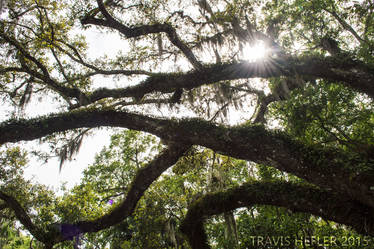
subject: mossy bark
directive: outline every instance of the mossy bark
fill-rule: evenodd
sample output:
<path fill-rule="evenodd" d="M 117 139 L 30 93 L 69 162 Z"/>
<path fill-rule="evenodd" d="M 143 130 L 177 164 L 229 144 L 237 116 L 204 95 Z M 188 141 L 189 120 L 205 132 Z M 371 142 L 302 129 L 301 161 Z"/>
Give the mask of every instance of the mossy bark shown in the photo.
<path fill-rule="evenodd" d="M 373 213 L 374 209 L 365 205 L 352 200 L 347 196 L 324 190 L 312 186 L 297 184 L 286 182 L 254 182 L 222 192 L 209 194 L 197 200 L 191 205 L 185 218 L 180 228 L 182 232 L 186 235 L 190 244 L 193 249 L 198 249 L 202 248 L 206 249 L 210 248 L 203 226 L 204 219 L 210 216 L 219 214 L 231 211 L 241 207 L 247 207 L 255 205 L 271 205 L 280 207 L 284 207 L 296 212 L 304 212 L 309 213 L 353 227 L 360 233 L 370 235 L 374 235 L 374 217 Z"/>
<path fill-rule="evenodd" d="M 30 140 L 42 137 L 55 132 L 59 132 L 77 128 L 86 127 L 114 126 L 149 132 L 167 141 L 173 141 L 204 146 L 226 155 L 275 167 L 279 170 L 293 174 L 321 187 L 329 188 L 348 195 L 353 199 L 374 207 L 374 193 L 371 189 L 374 181 L 374 163 L 372 159 L 336 150 L 327 150 L 322 148 L 307 146 L 295 141 L 284 133 L 270 131 L 259 125 L 254 125 L 234 127 L 227 127 L 199 119 L 172 120 L 149 117 L 137 114 L 110 110 L 97 110 L 91 109 L 65 113 L 59 115 L 27 120 L 16 120 L 3 123 L 0 127 L 0 143 Z"/>

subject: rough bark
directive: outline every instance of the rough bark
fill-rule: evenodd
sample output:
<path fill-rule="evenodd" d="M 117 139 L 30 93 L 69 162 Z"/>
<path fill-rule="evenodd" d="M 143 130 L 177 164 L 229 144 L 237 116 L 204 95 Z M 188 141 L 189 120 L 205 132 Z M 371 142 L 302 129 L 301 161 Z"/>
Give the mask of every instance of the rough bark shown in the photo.
<path fill-rule="evenodd" d="M 321 78 L 335 82 L 342 82 L 346 85 L 373 98 L 374 96 L 374 69 L 371 68 L 359 62 L 339 57 L 317 57 L 295 58 L 290 57 L 281 59 L 270 59 L 262 62 L 252 63 L 247 62 L 224 64 L 217 64 L 209 66 L 205 66 L 199 70 L 193 70 L 186 73 L 181 73 L 159 74 L 150 76 L 142 82 L 134 86 L 120 89 L 113 89 L 101 88 L 87 95 L 89 104 L 101 99 L 111 97 L 115 98 L 144 96 L 144 95 L 157 92 L 164 93 L 171 93 L 178 89 L 191 89 L 199 87 L 203 85 L 216 83 L 220 81 L 253 78 L 269 78 L 273 77 L 302 75 L 317 78 Z"/>
<path fill-rule="evenodd" d="M 8 207 L 14 211 L 15 215 L 17 218 L 32 235 L 37 239 L 42 242 L 48 242 L 43 235 L 45 233 L 41 229 L 34 224 L 26 212 L 16 199 L 9 195 L 0 191 L 0 199 L 1 199 L 6 203 L 7 207 Z"/>
<path fill-rule="evenodd" d="M 362 234 L 374 235 L 374 223 L 373 208 L 368 207 L 352 200 L 345 195 L 337 194 L 333 192 L 319 189 L 315 187 L 285 182 L 256 182 L 244 184 L 244 185 L 224 192 L 209 194 L 199 199 L 192 204 L 180 228 L 183 233 L 185 233 L 193 249 L 210 249 L 203 227 L 203 222 L 205 218 L 240 208 L 256 205 L 271 205 L 280 207 L 284 207 L 296 212 L 306 212 L 341 223 L 346 224 L 352 227 Z"/>
<path fill-rule="evenodd" d="M 270 131 L 259 125 L 232 127 L 218 125 L 199 119 L 188 119 L 179 121 L 154 118 L 131 113 L 108 110 L 82 110 L 49 117 L 29 120 L 17 120 L 4 123 L 0 126 L 0 133 L 4 134 L 0 139 L 0 144 L 7 142 L 13 142 L 36 139 L 55 132 L 59 132 L 77 128 L 86 127 L 115 126 L 148 132 L 168 141 L 177 141 L 182 143 L 199 145 L 209 148 L 226 155 L 272 166 L 278 169 L 295 175 L 317 185 L 333 189 L 349 196 L 353 199 L 374 207 L 374 193 L 371 189 L 374 181 L 373 170 L 367 170 L 368 166 L 373 165 L 373 161 L 358 155 L 354 156 L 338 150 L 326 150 L 306 146 L 293 140 L 284 133 Z M 365 166 L 366 170 L 362 170 L 361 166 Z"/>

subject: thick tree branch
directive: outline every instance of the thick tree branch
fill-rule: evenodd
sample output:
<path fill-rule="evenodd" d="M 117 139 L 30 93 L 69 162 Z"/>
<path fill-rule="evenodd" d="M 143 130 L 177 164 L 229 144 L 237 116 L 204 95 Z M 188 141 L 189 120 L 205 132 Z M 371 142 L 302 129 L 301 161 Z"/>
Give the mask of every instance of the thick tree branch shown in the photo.
<path fill-rule="evenodd" d="M 62 241 L 71 239 L 76 236 L 82 233 L 92 232 L 96 232 L 114 225 L 117 224 L 132 214 L 139 200 L 151 184 L 167 169 L 176 163 L 177 161 L 190 147 L 189 145 L 177 144 L 172 144 L 153 160 L 145 167 L 139 170 L 125 198 L 122 203 L 108 214 L 104 215 L 104 216 L 92 221 L 82 221 L 75 224 L 59 224 L 59 232 L 58 236 L 54 236 L 54 244 Z M 50 233 L 53 235 L 55 231 L 53 228 Z"/>
<path fill-rule="evenodd" d="M 256 182 L 254 183 L 248 183 L 242 186 L 223 192 L 213 194 L 209 194 L 199 199 L 192 204 L 181 226 L 181 231 L 187 235 L 189 242 L 193 249 L 209 249 L 206 235 L 204 231 L 203 224 L 204 219 L 210 216 L 215 215 L 234 210 L 241 207 L 246 207 L 256 205 L 269 205 L 288 208 L 293 211 L 310 213 L 332 221 L 351 226 L 359 232 L 363 234 L 374 235 L 374 222 L 373 209 L 351 200 L 349 197 L 309 186 L 284 182 Z"/>
<path fill-rule="evenodd" d="M 374 99 L 374 70 L 360 62 L 338 57 L 317 57 L 295 58 L 290 57 L 279 59 L 270 59 L 263 62 L 253 63 L 246 62 L 226 64 L 217 64 L 205 67 L 199 71 L 193 70 L 186 73 L 154 74 L 145 80 L 137 85 L 125 88 L 115 89 L 102 88 L 93 92 L 88 96 L 87 103 L 92 103 L 98 100 L 109 97 L 115 98 L 128 97 L 133 97 L 140 99 L 146 94 L 157 92 L 164 93 L 171 93 L 180 88 L 191 89 L 196 88 L 206 84 L 211 84 L 226 80 L 244 79 L 257 77 L 266 78 L 281 76 L 289 76 L 300 75 L 311 76 L 315 78 L 322 78 L 336 82 L 342 82 L 352 88 L 368 95 Z"/>
<path fill-rule="evenodd" d="M 262 126 L 223 127 L 200 119 L 188 119 L 178 121 L 154 118 L 130 113 L 111 110 L 81 110 L 44 118 L 25 120 L 18 120 L 5 122 L 0 125 L 0 143 L 13 142 L 36 139 L 56 132 L 85 127 L 115 126 L 148 132 L 168 141 L 178 141 L 183 143 L 200 145 L 239 159 L 247 160 L 272 166 L 278 169 L 295 175 L 319 186 L 333 189 L 374 208 L 374 194 L 372 190 L 374 179 L 374 171 L 366 169 L 374 164 L 369 158 L 353 156 L 341 151 L 326 150 L 306 146 L 290 139 L 285 133 L 268 131 Z M 361 170 L 360 165 L 367 165 Z"/>
<path fill-rule="evenodd" d="M 2 199 L 6 204 L 6 206 L 13 210 L 17 218 L 24 226 L 34 237 L 40 241 L 45 242 L 46 240 L 44 231 L 37 227 L 32 221 L 27 213 L 16 199 L 11 196 L 4 193 L 0 191 L 0 199 Z"/>
<path fill-rule="evenodd" d="M 109 97 L 115 98 L 132 97 L 139 99 L 146 94 L 157 92 L 166 93 L 171 93 L 178 89 L 184 88 L 189 89 L 196 88 L 205 84 L 212 84 L 220 81 L 259 77 L 266 78 L 281 76 L 305 75 L 317 78 L 323 78 L 332 81 L 342 82 L 354 89 L 367 94 L 374 99 L 374 70 L 363 63 L 346 58 L 336 56 L 334 57 L 306 57 L 300 58 L 284 57 L 265 60 L 264 62 L 250 63 L 246 62 L 225 64 L 217 64 L 210 66 L 206 66 L 199 70 L 194 70 L 184 73 L 156 74 L 152 74 L 145 80 L 137 85 L 131 87 L 115 89 L 110 89 L 104 88 L 98 89 L 89 94 L 85 94 L 77 88 L 69 88 L 56 83 L 49 77 L 42 74 L 25 69 L 17 68 L 11 68 L 4 70 L 7 72 L 23 70 L 36 78 L 41 80 L 63 95 L 72 98 L 80 100 L 83 98 L 76 107 L 92 103 L 98 100 Z M 113 70 L 102 70 L 86 63 L 82 59 L 74 57 L 76 61 L 96 71 L 87 76 L 97 74 L 122 74 L 126 75 L 137 74 L 148 74 L 148 72 L 141 71 Z"/>

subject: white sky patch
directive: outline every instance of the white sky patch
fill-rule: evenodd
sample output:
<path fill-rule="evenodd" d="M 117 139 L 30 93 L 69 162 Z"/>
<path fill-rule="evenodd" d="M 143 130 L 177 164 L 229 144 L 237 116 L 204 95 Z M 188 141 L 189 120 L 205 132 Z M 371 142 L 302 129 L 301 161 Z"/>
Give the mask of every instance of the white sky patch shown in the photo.
<path fill-rule="evenodd" d="M 95 134 L 84 139 L 79 153 L 74 158 L 74 160 L 65 162 L 60 173 L 59 168 L 60 160 L 57 158 L 50 159 L 47 164 L 36 160 L 30 161 L 24 175 L 26 179 L 33 179 L 33 181 L 49 186 L 57 192 L 64 182 L 69 190 L 81 181 L 82 171 L 94 162 L 96 154 L 100 152 L 104 146 L 108 146 L 110 142 L 110 136 L 112 132 L 106 129 L 98 129 Z M 120 38 L 119 33 L 104 33 L 95 28 L 90 29 L 84 32 L 88 46 L 87 54 L 91 60 L 104 56 L 111 58 L 115 57 L 121 49 L 125 54 L 129 49 L 128 44 L 126 40 Z M 27 111 L 28 117 L 32 116 L 46 115 L 51 113 L 58 112 L 59 102 L 56 106 L 51 99 L 48 105 L 42 104 L 35 100 L 26 107 Z M 103 87 L 114 88 L 113 79 L 104 77 L 97 77 L 94 84 Z M 8 118 L 1 112 L 0 117 L 2 120 Z M 46 152 L 48 152 L 48 146 L 46 145 Z M 34 147 L 35 145 L 39 142 L 35 142 Z"/>
<path fill-rule="evenodd" d="M 244 46 L 242 53 L 242 59 L 251 62 L 255 62 L 265 57 L 266 52 L 266 48 L 264 43 L 262 42 L 258 42 L 252 45 L 250 45 L 248 44 Z"/>
<path fill-rule="evenodd" d="M 109 58 L 114 58 L 121 49 L 125 53 L 129 51 L 128 41 L 121 38 L 118 32 L 109 32 L 111 33 L 101 31 L 94 27 L 90 27 L 84 34 L 87 42 L 89 46 L 87 51 L 87 55 L 91 58 L 96 58 L 101 57 L 105 55 Z"/>
<path fill-rule="evenodd" d="M 31 160 L 25 170 L 25 179 L 32 179 L 37 182 L 49 186 L 57 193 L 62 184 L 66 183 L 66 187 L 70 189 L 80 182 L 83 170 L 94 163 L 95 155 L 101 151 L 103 147 L 109 145 L 112 132 L 107 129 L 101 129 L 96 131 L 94 135 L 86 137 L 83 141 L 80 151 L 74 158 L 72 161 L 65 161 L 60 172 L 59 169 L 60 160 L 56 157 L 48 160 L 48 163 L 41 162 L 36 160 Z M 34 142 L 35 144 L 39 142 Z"/>

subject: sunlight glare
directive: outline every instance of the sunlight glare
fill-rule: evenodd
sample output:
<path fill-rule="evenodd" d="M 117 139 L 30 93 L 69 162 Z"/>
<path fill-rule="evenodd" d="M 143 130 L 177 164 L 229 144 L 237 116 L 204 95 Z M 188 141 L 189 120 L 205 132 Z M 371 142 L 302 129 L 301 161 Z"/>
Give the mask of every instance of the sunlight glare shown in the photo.
<path fill-rule="evenodd" d="M 264 43 L 262 42 L 257 42 L 257 43 L 253 45 L 248 45 L 250 44 L 245 45 L 242 52 L 243 54 L 243 59 L 250 62 L 254 62 L 264 58 L 266 53 L 266 48 Z"/>

